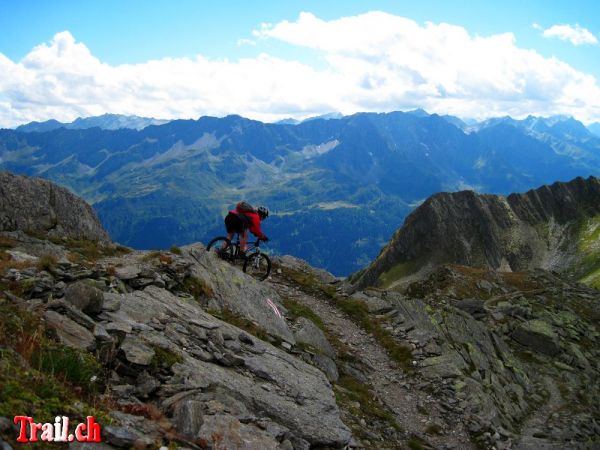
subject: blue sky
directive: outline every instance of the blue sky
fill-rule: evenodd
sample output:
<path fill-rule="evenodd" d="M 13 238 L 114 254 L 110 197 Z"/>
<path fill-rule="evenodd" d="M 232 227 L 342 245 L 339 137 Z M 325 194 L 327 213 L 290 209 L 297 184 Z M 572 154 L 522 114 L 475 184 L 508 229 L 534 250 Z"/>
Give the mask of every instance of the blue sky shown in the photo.
<path fill-rule="evenodd" d="M 7 59 L 1 67 L 12 81 L 0 85 L 0 126 L 11 126 L 19 122 L 54 117 L 65 120 L 81 115 L 103 112 L 139 113 L 146 111 L 169 118 L 214 114 L 239 113 L 266 120 L 287 116 L 303 116 L 340 108 L 347 113 L 357 109 L 388 110 L 418 106 L 459 115 L 481 117 L 488 111 L 500 114 L 525 115 L 527 107 L 518 108 L 514 92 L 523 94 L 523 104 L 529 104 L 530 113 L 571 113 L 587 121 L 600 120 L 598 109 L 584 105 L 586 98 L 596 98 L 600 76 L 600 45 L 592 42 L 575 45 L 566 38 L 559 39 L 560 32 L 543 37 L 543 32 L 558 24 L 587 31 L 589 35 L 600 39 L 600 9 L 591 1 L 511 1 L 493 2 L 471 1 L 252 1 L 207 2 L 195 1 L 0 1 L 0 53 Z M 439 46 L 431 52 L 440 68 L 445 66 L 444 52 L 460 52 L 460 38 L 455 43 L 458 47 L 448 47 L 436 37 L 444 30 L 426 30 L 428 21 L 437 26 L 444 23 L 463 29 L 475 47 L 478 38 L 512 33 L 512 43 L 505 41 L 501 44 L 504 63 L 511 65 L 511 54 L 518 58 L 515 67 L 526 63 L 525 51 L 532 50 L 542 59 L 536 67 L 523 68 L 523 73 L 494 81 L 496 88 L 504 91 L 500 96 L 491 95 L 485 73 L 478 74 L 468 86 L 458 86 L 456 78 L 468 78 L 455 67 L 447 68 L 454 76 L 441 80 L 431 76 L 421 69 L 399 64 L 398 59 L 412 48 L 410 41 L 401 49 L 393 39 L 411 40 L 411 36 L 394 34 L 394 27 L 404 27 L 402 22 L 389 21 L 389 35 L 374 43 L 365 31 L 365 53 L 348 58 L 352 50 L 338 43 L 330 45 L 310 39 L 316 28 L 331 40 L 339 39 L 324 28 L 349 33 L 348 40 L 354 35 L 350 27 L 334 25 L 342 18 L 357 17 L 352 26 L 360 28 L 362 23 L 374 24 L 365 14 L 376 11 L 415 22 L 424 32 L 423 39 L 433 39 L 419 51 L 427 53 L 433 44 Z M 331 72 L 345 80 L 361 71 L 354 81 L 361 85 L 336 94 L 356 99 L 351 103 L 330 97 L 286 100 L 291 85 L 279 86 L 281 78 L 294 73 L 293 63 L 300 63 L 299 70 L 313 83 L 338 85 Z M 256 95 L 233 103 L 230 110 L 207 93 L 229 86 L 224 81 L 203 90 L 186 92 L 194 74 L 209 72 L 215 77 L 239 84 L 245 69 L 251 72 L 243 93 L 256 90 Z M 84 46 L 98 66 L 92 76 L 102 80 L 94 85 L 84 85 L 92 75 L 68 62 L 60 51 L 60 69 L 45 70 L 56 65 L 47 54 L 31 56 L 32 49 L 41 45 L 74 48 L 69 57 L 85 59 L 78 45 Z M 123 65 L 138 67 L 140 73 L 146 73 L 150 60 L 160 60 L 163 64 L 151 66 L 168 81 L 144 79 L 135 94 L 148 96 L 146 103 L 117 99 L 130 90 Z M 369 45 L 389 45 L 398 58 L 387 75 L 376 75 L 381 68 L 391 66 L 384 61 L 389 51 L 374 55 Z M 308 20 L 294 30 L 276 26 L 283 22 L 298 23 L 300 12 L 308 12 L 323 24 Z M 200 65 L 169 65 L 167 60 L 175 58 L 195 62 L 199 54 L 205 61 Z M 69 92 L 61 109 L 59 97 L 74 83 L 79 83 L 77 96 Z M 491 104 L 480 110 L 476 109 L 477 95 L 489 96 Z M 550 67 L 553 60 L 574 70 L 572 83 L 565 81 L 569 74 L 556 65 Z M 561 81 L 561 85 L 542 79 L 544 70 Z M 180 86 L 175 91 L 167 85 L 170 77 L 176 77 Z M 52 99 L 40 109 L 32 106 L 44 102 L 44 88 Z M 263 73 L 280 73 L 266 86 Z M 264 98 L 274 88 L 278 101 L 271 103 Z M 367 68 L 364 61 L 378 57 L 378 63 Z M 312 85 L 305 82 L 302 88 L 310 98 Z M 56 34 L 65 31 L 73 38 L 56 39 Z M 179 111 L 174 103 L 189 98 Z M 472 49 L 480 58 L 486 49 Z M 225 96 L 236 97 L 238 86 Z M 489 51 L 493 53 L 497 47 L 490 40 Z M 507 90 L 507 83 L 517 83 L 516 88 Z M 163 101 L 152 109 L 152 99 Z M 415 67 L 419 66 L 418 55 L 413 54 Z M 217 64 L 225 60 L 232 64 L 226 67 Z M 418 80 L 408 80 L 416 70 Z M 262 23 L 270 23 L 272 27 L 260 28 Z M 29 98 L 28 91 L 35 91 L 34 98 Z M 189 78 L 178 77 L 182 70 Z M 523 50 L 519 57 L 513 49 Z M 249 64 L 235 64 L 244 59 Z M 594 78 L 584 80 L 579 74 Z"/>

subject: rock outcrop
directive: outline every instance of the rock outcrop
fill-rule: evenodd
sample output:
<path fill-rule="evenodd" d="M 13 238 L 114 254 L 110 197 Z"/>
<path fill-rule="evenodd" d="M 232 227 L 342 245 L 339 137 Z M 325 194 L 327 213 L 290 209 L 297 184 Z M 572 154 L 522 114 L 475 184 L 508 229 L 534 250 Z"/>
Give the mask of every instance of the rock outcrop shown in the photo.
<path fill-rule="evenodd" d="M 110 242 L 108 235 L 100 223 L 93 209 L 84 201 L 67 190 L 43 179 L 16 175 L 6 172 L 0 172 L 0 231 L 20 231 L 44 235 L 53 238 L 83 239 L 105 243 Z"/>
<path fill-rule="evenodd" d="M 110 379 L 105 380 L 108 395 L 122 404 L 150 403 L 169 419 L 170 426 L 182 439 L 217 446 L 229 442 L 230 448 L 264 449 L 324 447 L 341 448 L 349 442 L 352 433 L 341 420 L 331 385 L 323 371 L 290 353 L 296 339 L 283 315 L 286 311 L 278 294 L 269 285 L 255 280 L 209 253 L 199 243 L 176 254 L 139 252 L 105 258 L 96 262 L 90 271 L 83 265 L 65 260 L 43 270 L 39 266 L 11 268 L 0 277 L 0 284 L 18 287 L 19 298 L 7 291 L 4 295 L 23 306 L 39 310 L 47 326 L 62 345 L 93 354 L 111 373 Z M 125 419 L 113 410 L 117 426 L 108 428 L 108 443 L 118 447 L 131 446 L 145 436 L 144 424 Z M 152 443 L 166 439 L 166 430 L 156 431 L 148 437 Z M 26 249 L 13 240 L 14 249 L 24 254 Z M 323 336 L 322 345 L 331 347 Z"/>
<path fill-rule="evenodd" d="M 518 271 L 536 268 L 564 271 L 569 270 L 581 277 L 600 268 L 600 250 L 597 245 L 585 245 L 585 239 L 597 240 L 597 231 L 600 226 L 600 179 L 594 177 L 578 178 L 566 183 L 559 182 L 520 194 L 512 194 L 507 197 L 492 195 L 482 195 L 469 191 L 435 194 L 429 198 L 411 214 L 372 264 L 351 278 L 358 287 L 377 285 L 391 287 L 401 281 L 405 282 L 424 277 L 440 264 L 451 263 L 502 270 Z"/>

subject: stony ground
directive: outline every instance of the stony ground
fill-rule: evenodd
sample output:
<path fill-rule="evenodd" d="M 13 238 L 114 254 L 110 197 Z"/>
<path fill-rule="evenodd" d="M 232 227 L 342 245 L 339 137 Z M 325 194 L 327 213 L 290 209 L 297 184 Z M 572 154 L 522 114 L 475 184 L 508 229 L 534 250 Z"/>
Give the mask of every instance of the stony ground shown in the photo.
<path fill-rule="evenodd" d="M 284 269 L 281 274 L 275 274 L 270 282 L 283 298 L 289 298 L 309 308 L 322 319 L 328 334 L 335 336 L 344 345 L 358 367 L 362 368 L 362 375 L 371 388 L 373 393 L 387 411 L 391 411 L 394 420 L 402 431 L 401 435 L 406 446 L 412 437 L 422 447 L 467 449 L 475 448 L 462 424 L 450 424 L 444 418 L 444 410 L 438 407 L 432 395 L 418 388 L 420 382 L 417 376 L 405 373 L 399 365 L 390 359 L 386 351 L 377 340 L 335 307 L 335 301 L 316 290 L 296 283 L 294 279 L 286 276 Z M 382 448 L 391 444 L 382 442 L 382 438 L 378 441 L 371 442 L 367 440 L 364 444 Z M 380 436 L 372 435 L 376 439 Z"/>
<path fill-rule="evenodd" d="M 117 246 L 102 248 L 85 241 L 50 240 L 18 233 L 4 233 L 0 238 L 0 432 L 3 450 L 11 449 L 15 431 L 9 421 L 16 408 L 44 419 L 63 412 L 77 419 L 92 410 L 104 423 L 105 449 L 118 447 L 155 448 L 160 445 L 182 448 L 302 450 L 356 448 L 381 449 L 592 449 L 600 440 L 599 394 L 600 352 L 598 292 L 556 274 L 543 271 L 502 274 L 457 266 L 441 268 L 424 281 L 413 283 L 404 293 L 376 290 L 354 291 L 350 285 L 293 257 L 276 258 L 271 279 L 260 283 L 196 245 L 159 252 L 132 252 Z"/>

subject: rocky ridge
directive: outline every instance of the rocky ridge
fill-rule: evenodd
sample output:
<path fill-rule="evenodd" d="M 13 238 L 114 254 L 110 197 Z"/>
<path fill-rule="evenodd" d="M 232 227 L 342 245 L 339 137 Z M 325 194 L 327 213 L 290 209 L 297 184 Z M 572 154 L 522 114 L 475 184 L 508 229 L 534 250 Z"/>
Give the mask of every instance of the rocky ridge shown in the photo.
<path fill-rule="evenodd" d="M 600 227 L 600 179 L 594 177 L 578 178 L 566 183 L 559 182 L 520 194 L 512 194 L 508 196 L 484 195 L 468 191 L 434 194 L 411 214 L 374 261 L 365 269 L 351 278 L 360 287 L 375 285 L 390 287 L 424 277 L 439 265 L 450 263 L 508 271 L 519 271 L 537 268 L 570 272 L 581 278 L 595 273 L 600 267 L 600 252 L 598 234 Z"/>

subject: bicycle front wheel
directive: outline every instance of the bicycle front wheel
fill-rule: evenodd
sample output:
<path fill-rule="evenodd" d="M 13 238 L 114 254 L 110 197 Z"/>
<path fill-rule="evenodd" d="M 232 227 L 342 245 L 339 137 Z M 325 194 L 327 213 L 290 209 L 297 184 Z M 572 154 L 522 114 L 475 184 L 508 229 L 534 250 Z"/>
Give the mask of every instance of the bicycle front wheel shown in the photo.
<path fill-rule="evenodd" d="M 270 259 L 266 254 L 260 253 L 253 253 L 248 256 L 244 263 L 243 271 L 247 273 L 253 277 L 261 281 L 265 280 L 269 276 L 271 268 L 271 263 Z"/>
<path fill-rule="evenodd" d="M 223 236 L 221 236 L 213 239 L 209 242 L 206 248 L 207 252 L 213 252 L 220 258 L 227 261 L 233 261 L 234 259 L 235 251 L 234 246 L 228 238 Z"/>

